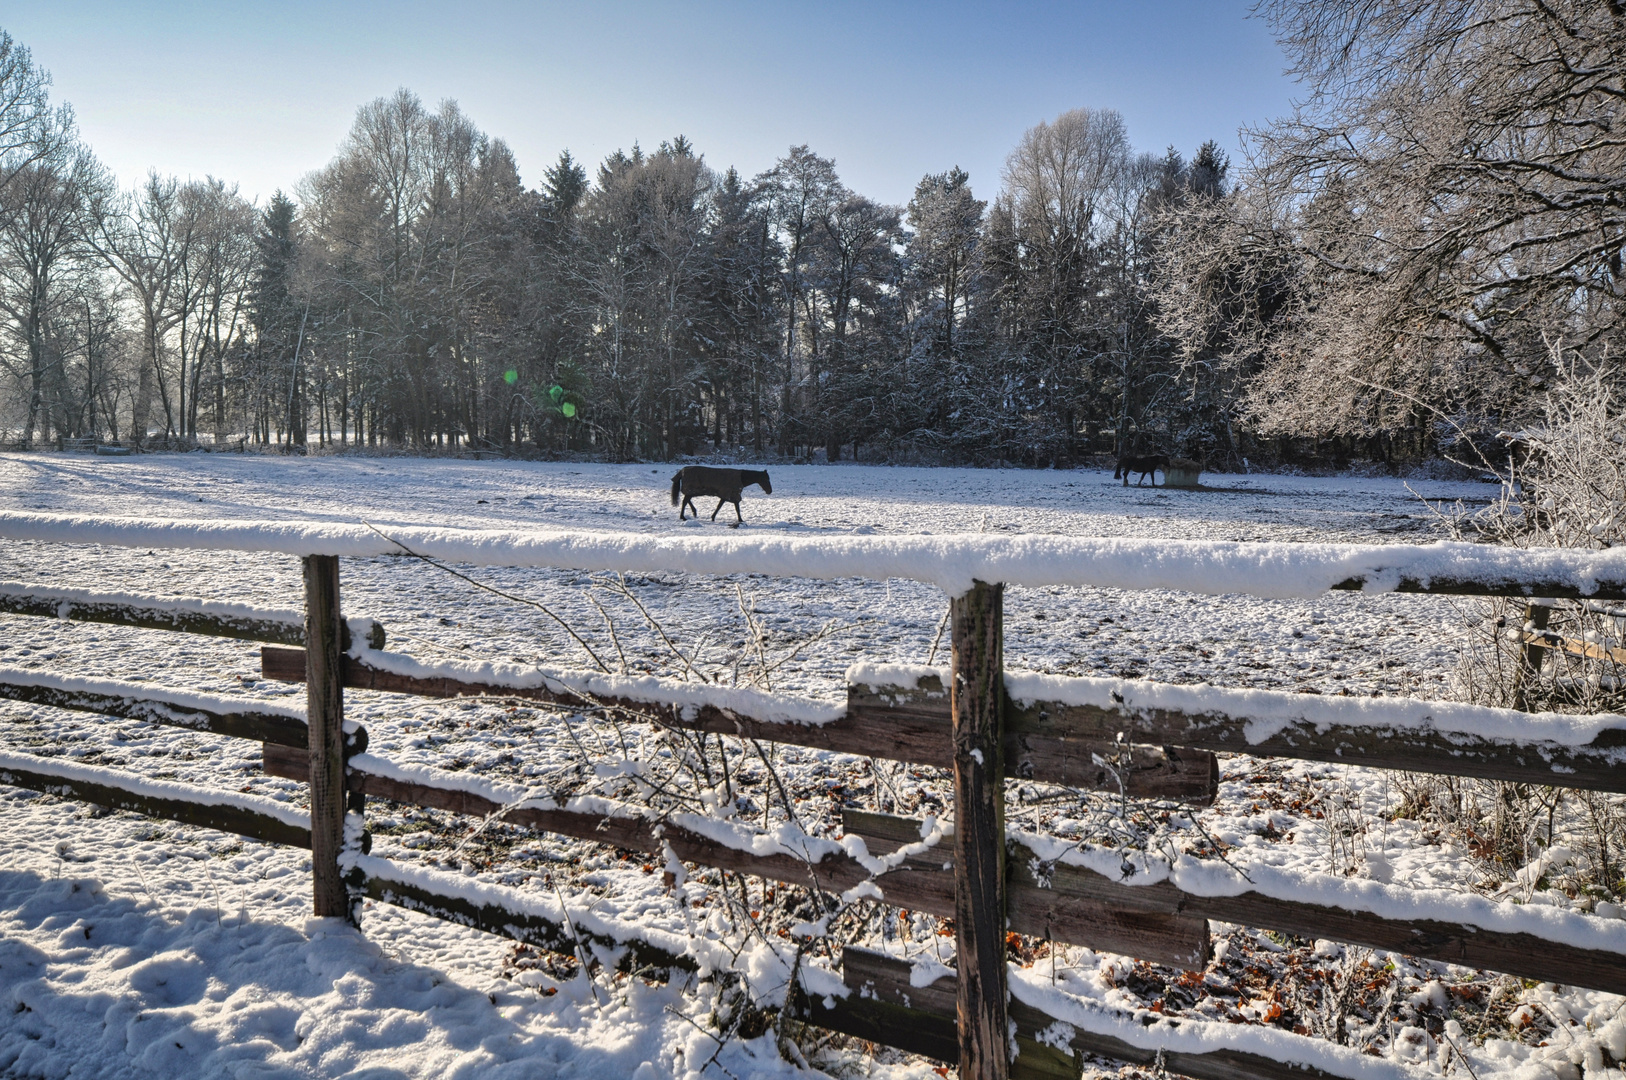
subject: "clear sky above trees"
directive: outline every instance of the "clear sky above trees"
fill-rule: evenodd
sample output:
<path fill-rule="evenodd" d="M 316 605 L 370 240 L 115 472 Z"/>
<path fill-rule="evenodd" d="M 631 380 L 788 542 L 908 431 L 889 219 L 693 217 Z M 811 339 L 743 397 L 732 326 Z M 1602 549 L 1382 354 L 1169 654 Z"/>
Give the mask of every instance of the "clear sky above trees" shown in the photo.
<path fill-rule="evenodd" d="M 349 127 L 357 104 L 408 86 L 429 103 L 452 96 L 482 128 L 509 141 L 528 185 L 566 148 L 590 165 L 616 149 L 686 134 L 716 168 L 735 164 L 748 175 L 768 167 L 791 145 L 805 143 L 836 161 L 847 184 L 884 202 L 906 203 L 921 175 L 962 165 L 979 197 L 994 195 L 1003 158 L 1028 126 L 1079 104 L 1120 110 L 1136 147 L 1156 151 L 1171 143 L 1187 153 L 1207 138 L 1234 149 L 1238 125 L 1260 124 L 1287 111 L 1294 88 L 1266 24 L 1249 18 L 1246 0 L 1040 3 L 628 3 L 622 4 L 289 2 L 269 7 L 234 4 L 55 1 L 7 11 L 5 26 L 54 77 L 53 99 L 73 103 L 87 141 L 127 186 L 153 168 L 183 177 L 209 174 L 239 183 L 246 197 L 264 199 L 327 161 Z"/>

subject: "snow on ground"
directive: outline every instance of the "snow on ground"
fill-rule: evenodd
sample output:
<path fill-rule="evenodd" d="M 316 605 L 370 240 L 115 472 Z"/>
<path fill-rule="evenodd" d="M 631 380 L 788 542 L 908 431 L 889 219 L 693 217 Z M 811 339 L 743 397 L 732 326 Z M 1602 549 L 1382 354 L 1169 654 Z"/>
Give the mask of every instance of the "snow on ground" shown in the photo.
<path fill-rule="evenodd" d="M 607 1076 L 778 1075 L 792 1073 L 767 1036 L 718 1044 L 706 1030 L 710 992 L 583 977 L 494 938 L 369 902 L 363 935 L 311 919 L 303 853 L 0 788 L 0 821 L 11 834 L 0 861 L 0 1076 L 155 1076 Z M 1432 540 L 1430 501 L 1479 505 L 1496 493 L 1487 485 L 1381 479 L 1210 475 L 1202 492 L 1124 487 L 1104 472 L 775 466 L 773 496 L 745 495 L 746 531 L 785 535 L 983 532 L 1190 539 L 1374 542 Z M 205 520 L 276 520 L 495 528 L 542 527 L 700 535 L 722 524 L 679 522 L 667 496 L 672 467 L 323 457 L 289 459 L 207 454 L 122 458 L 0 454 L 0 509 Z M 1446 695 L 1464 606 L 1442 597 L 1337 594 L 1306 601 L 1047 588 L 1010 590 L 1006 611 L 1007 666 L 1044 672 L 1334 693 Z M 938 588 L 914 582 L 772 580 L 479 567 L 471 577 L 547 607 L 615 668 L 682 676 L 685 669 L 650 623 L 683 649 L 694 670 L 727 682 L 768 658 L 773 691 L 836 696 L 849 662 L 924 663 L 932 656 L 946 602 Z M 1357 872 L 1399 885 L 1461 889 L 1478 882 L 1471 853 L 1413 822 L 1384 817 L 1394 798 L 1384 773 L 1228 759 L 1219 803 L 1202 821 L 1233 858 L 1299 871 Z M 591 844 L 474 823 L 434 812 L 370 810 L 376 852 L 659 922 L 676 917 L 657 868 Z M 550 616 L 405 557 L 346 559 L 341 568 L 345 613 L 379 619 L 392 649 L 418 656 L 581 667 L 590 659 Z M 300 705 L 304 689 L 259 680 L 256 644 L 0 615 L 0 665 Z M 528 784 L 564 783 L 568 720 L 529 708 L 351 693 L 348 714 L 368 726 L 372 754 Z M 289 609 L 301 603 L 297 558 L 212 551 L 149 551 L 0 541 L 0 579 L 109 592 L 140 592 Z M 303 786 L 263 776 L 253 743 L 5 702 L 0 750 L 50 755 L 300 803 Z M 942 810 L 943 784 L 927 770 L 878 770 L 832 755 L 783 747 L 775 757 L 811 826 L 833 827 L 845 803 L 921 814 Z M 1146 1003 L 1145 967 L 1075 949 L 1065 958 L 1102 1001 Z M 1555 1075 L 1535 1049 L 1494 1038 L 1472 1057 L 1478 1075 Z M 1053 801 L 1013 809 L 1012 822 L 1065 835 L 1088 830 Z M 1550 1006 L 1602 1024 L 1618 1010 L 1618 998 L 1570 992 Z M 761 772 L 741 771 L 743 814 L 769 801 Z M 1259 1019 L 1267 1007 L 1217 999 L 1215 1019 Z M 1332 804 L 1357 807 L 1375 825 L 1352 839 Z M 888 1056 L 876 1075 L 927 1075 L 924 1066 Z M 1381 977 L 1422 984 L 1439 975 L 1403 966 Z M 826 1070 L 862 1074 L 858 1058 L 825 1056 Z"/>

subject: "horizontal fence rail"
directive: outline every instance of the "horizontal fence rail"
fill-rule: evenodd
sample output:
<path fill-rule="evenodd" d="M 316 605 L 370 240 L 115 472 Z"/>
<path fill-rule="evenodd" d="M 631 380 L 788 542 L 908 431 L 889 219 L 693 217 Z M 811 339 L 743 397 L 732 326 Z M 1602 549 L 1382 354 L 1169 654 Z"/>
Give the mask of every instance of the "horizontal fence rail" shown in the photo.
<path fill-rule="evenodd" d="M 1595 660 L 1609 660 L 1626 666 L 1626 649 L 1568 637 L 1549 631 L 1524 631 L 1522 639 L 1525 644 L 1554 649 L 1567 654 Z"/>
<path fill-rule="evenodd" d="M 1013 699 L 1007 693 L 1005 746 L 1008 772 L 1021 778 L 1088 789 L 1116 791 L 1121 780 L 1129 796 L 1209 803 L 1218 785 L 1215 751 L 1626 793 L 1626 716 L 1540 715 L 1447 702 L 1406 699 L 1348 699 L 1314 694 L 1175 686 L 1136 680 L 1043 678 L 1035 690 L 1029 677 L 1013 676 L 1023 697 L 1051 688 L 1086 686 L 1107 705 Z M 655 701 L 583 695 L 545 686 L 461 679 L 453 675 L 409 676 L 375 665 L 364 652 L 347 656 L 344 677 L 348 687 L 436 697 L 481 696 L 521 698 L 580 708 L 612 707 L 672 726 L 946 768 L 951 758 L 945 746 L 951 711 L 942 670 L 899 666 L 854 669 L 857 677 L 877 680 L 849 685 L 846 715 L 820 725 L 760 720 L 732 710 L 702 706 L 686 715 L 680 707 Z M 298 683 L 305 677 L 301 650 L 262 648 L 262 677 Z M 1157 703 L 1176 695 L 1189 699 L 1184 709 Z M 377 663 L 386 663 L 395 654 L 379 654 Z M 1120 762 L 1126 741 L 1133 752 Z"/>
<path fill-rule="evenodd" d="M 53 758 L 0 752 L 0 783 L 110 808 L 235 834 L 272 843 L 309 849 L 311 845 L 309 815 L 260 796 L 202 788 L 168 781 L 151 780 L 116 770 L 64 762 Z"/>
<path fill-rule="evenodd" d="M 1583 949 L 1531 933 L 1497 931 L 1461 921 L 1387 918 L 1362 909 L 1354 896 L 1344 903 L 1318 903 L 1271 895 L 1259 886 L 1230 895 L 1197 895 L 1168 882 L 1138 885 L 1114 880 L 1088 868 L 1045 860 L 1018 839 L 1008 842 L 1012 926 L 1021 912 L 1028 925 L 1048 919 L 1070 922 L 1068 909 L 1079 902 L 1127 914 L 1176 915 L 1238 924 L 1316 939 L 1328 939 L 1466 966 L 1617 993 L 1626 993 L 1626 950 Z M 889 815 L 847 811 L 842 815 L 847 831 L 873 842 L 882 851 L 921 841 L 921 822 Z M 951 885 L 952 852 L 944 845 L 908 858 L 903 867 L 924 878 L 935 877 Z M 1523 905 L 1505 904 L 1501 908 L 1514 913 Z M 1590 919 L 1593 926 L 1610 926 L 1608 920 Z M 891 875 L 877 879 L 884 890 Z M 1131 949 L 1112 950 L 1140 956 Z"/>
<path fill-rule="evenodd" d="M 308 733 L 304 717 L 289 710 L 251 706 L 231 699 L 186 693 L 169 693 L 147 685 L 100 680 L 70 679 L 0 667 L 0 698 L 190 729 L 215 734 L 303 748 L 307 745 Z"/>
<path fill-rule="evenodd" d="M 0 581 L 0 614 L 24 615 L 70 621 L 99 623 L 299 646 L 305 645 L 304 618 L 300 612 L 257 608 L 250 605 L 135 594 L 109 594 Z M 385 641 L 383 627 L 368 619 L 362 623 L 363 636 L 374 649 L 383 649 Z M 345 634 L 347 648 L 350 629 L 347 623 Z"/>
<path fill-rule="evenodd" d="M 946 691 L 936 691 L 941 699 L 918 707 L 908 700 L 886 705 L 884 691 L 878 694 L 862 687 L 856 700 L 850 693 L 846 714 L 820 724 L 767 720 L 711 705 L 694 706 L 618 696 L 576 693 L 567 689 L 444 674 L 410 675 L 378 666 L 396 656 L 364 653 L 345 656 L 343 679 L 346 687 L 440 698 L 467 696 L 509 697 L 579 708 L 607 708 L 635 714 L 666 726 L 944 768 L 952 764 Z M 1007 742 L 1007 758 L 1016 776 L 1091 790 L 1124 791 L 1132 797 L 1173 799 L 1201 805 L 1211 804 L 1218 787 L 1218 762 L 1212 753 L 1202 750 L 1170 751 L 1160 747 L 1132 746 L 1125 761 L 1110 766 L 1103 761 L 1124 756 L 1124 748 L 1112 739 L 1054 741 L 1035 754 L 1014 737 Z M 272 681 L 303 682 L 306 675 L 304 650 L 266 647 L 262 649 L 262 677 Z"/>
<path fill-rule="evenodd" d="M 1626 717 L 1541 714 L 1411 699 L 1365 699 L 1273 691 L 1233 691 L 1126 680 L 1042 678 L 1037 688 L 1019 687 L 1024 699 L 1049 687 L 1089 686 L 1103 704 L 1008 699 L 1005 720 L 1008 741 L 1019 746 L 1021 755 L 1037 760 L 1064 753 L 1066 745 L 1107 745 L 1121 733 L 1128 742 L 1213 751 L 1626 793 Z M 900 707 L 946 717 L 949 705 L 937 688 L 941 676 L 931 672 L 912 685 L 873 688 L 858 695 L 869 715 Z M 1184 708 L 1163 702 L 1186 698 Z"/>
<path fill-rule="evenodd" d="M 843 980 L 850 994 L 841 998 L 798 995 L 797 1012 L 810 1022 L 946 1062 L 957 1062 L 955 980 L 952 971 L 921 986 L 909 961 L 849 946 L 842 950 Z M 1198 1052 L 1166 1051 L 1089 1030 L 1049 1015 L 1017 998 L 1010 1002 L 1009 1014 L 1016 1031 L 1017 1055 L 1009 1068 L 1012 1080 L 1072 1080 L 1080 1074 L 1079 1054 L 1097 1055 L 1205 1080 L 1298 1080 L 1347 1076 L 1358 1072 L 1353 1067 L 1331 1071 L 1300 1061 L 1285 1062 L 1243 1050 L 1220 1047 Z M 1126 1013 L 1101 1015 L 1102 1027 L 1123 1028 L 1159 1024 L 1178 1032 L 1182 1022 L 1157 1016 L 1138 1019 Z M 1304 1045 L 1303 1058 L 1356 1055 L 1353 1049 L 1339 1048 L 1343 1055 L 1329 1055 L 1320 1041 L 1298 1036 Z"/>
<path fill-rule="evenodd" d="M 1242 593 L 1269 598 L 1312 597 L 1334 590 L 1626 600 L 1626 550 L 1513 549 L 1458 541 L 1421 545 L 1370 545 L 1080 538 L 1054 535 L 991 536 L 986 534 L 794 536 L 774 535 L 687 536 L 579 531 L 482 530 L 441 527 L 390 527 L 302 522 L 178 521 L 34 513 L 0 513 L 0 539 L 171 549 L 248 551 L 362 557 L 412 554 L 466 564 L 637 572 L 683 572 L 707 575 L 763 574 L 777 577 L 903 579 L 937 584 L 952 596 L 962 595 L 978 580 L 1018 586 L 1069 586 L 1186 591 L 1211 595 Z"/>

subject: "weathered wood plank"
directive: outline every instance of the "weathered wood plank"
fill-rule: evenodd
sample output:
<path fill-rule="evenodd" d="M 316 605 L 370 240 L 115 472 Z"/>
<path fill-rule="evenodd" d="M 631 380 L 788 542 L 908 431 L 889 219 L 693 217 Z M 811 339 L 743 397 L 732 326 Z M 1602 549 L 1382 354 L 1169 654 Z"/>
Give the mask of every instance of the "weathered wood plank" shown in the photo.
<path fill-rule="evenodd" d="M 911 984 L 911 966 L 907 961 L 850 946 L 843 950 L 843 983 L 856 992 L 843 1001 L 832 1001 L 833 1008 L 804 997 L 802 1007 L 810 1022 L 944 1061 L 944 1043 L 953 1043 L 955 979 L 947 975 L 924 987 Z M 1302 1080 L 1307 1077 L 1333 1077 L 1325 1071 L 1232 1050 L 1216 1050 L 1204 1053 L 1164 1052 L 1163 1065 L 1168 1071 L 1202 1080 Z M 1009 1070 L 1013 1080 L 1077 1076 L 1077 1058 L 1033 1038 L 1056 1023 L 1055 1018 L 1013 999 L 1009 1010 L 1016 1027 L 1019 1054 Z M 1075 1053 L 1092 1054 L 1155 1068 L 1159 1053 L 1108 1036 L 1075 1029 L 1068 1043 Z"/>
<path fill-rule="evenodd" d="M 159 689 L 131 685 L 129 694 L 98 692 L 64 681 L 59 685 L 46 684 L 32 676 L 29 682 L 0 680 L 0 698 L 209 732 L 215 734 L 303 748 L 307 741 L 307 729 L 303 722 L 284 715 L 247 708 L 219 711 L 201 708 L 196 701 L 181 697 L 168 697 Z"/>
<path fill-rule="evenodd" d="M 1390 592 L 1418 594 L 1559 598 L 1575 598 L 1602 601 L 1626 600 L 1626 581 L 1598 578 L 1589 583 L 1590 591 L 1583 593 L 1577 582 L 1560 580 L 1519 582 L 1511 578 L 1464 579 L 1446 576 L 1436 576 L 1425 579 L 1402 576 L 1397 584 L 1379 583 L 1370 591 L 1379 593 Z M 1367 591 L 1368 577 L 1358 574 L 1331 586 L 1332 591 Z"/>
<path fill-rule="evenodd" d="M 345 657 L 345 687 L 432 697 L 487 696 L 516 698 L 584 708 L 599 706 L 619 709 L 667 726 L 949 769 L 953 760 L 947 691 L 905 693 L 897 688 L 851 687 L 847 716 L 822 726 L 769 722 L 707 706 L 688 716 L 673 706 L 614 697 L 587 702 L 577 696 L 540 687 L 515 687 L 442 678 L 417 678 L 382 670 L 361 659 Z M 1218 759 L 1204 750 L 1168 750 L 1096 740 L 1086 742 L 1007 733 L 1005 748 L 1009 773 L 1023 778 L 1092 790 L 1119 791 L 1120 775 L 1130 797 L 1179 800 L 1198 805 L 1211 805 L 1218 788 Z M 262 677 L 273 681 L 302 682 L 305 670 L 302 649 L 262 648 Z M 1097 759 L 1124 759 L 1116 771 L 1098 763 Z"/>
<path fill-rule="evenodd" d="M 1515 744 L 1458 733 L 1442 733 L 1430 729 L 1365 727 L 1322 722 L 1315 719 L 1315 695 L 1305 695 L 1305 717 L 1256 742 L 1248 740 L 1248 719 L 1219 714 L 1191 714 L 1153 708 L 1102 708 L 1041 702 L 1007 708 L 1007 725 L 1020 739 L 1109 740 L 1121 731 L 1127 741 L 1267 757 L 1271 756 L 1397 770 L 1626 793 L 1626 728 L 1605 730 L 1587 747 L 1533 741 Z"/>
<path fill-rule="evenodd" d="M 247 614 L 231 610 L 234 605 L 187 598 L 164 599 L 161 603 L 133 603 L 119 597 L 10 582 L 0 582 L 0 613 L 34 616 L 77 622 L 92 622 L 298 646 L 306 644 L 304 623 L 296 617 L 282 618 Z M 385 641 L 384 628 L 375 621 L 369 623 L 368 640 L 373 648 L 382 649 Z M 349 625 L 342 631 L 348 648 Z"/>
<path fill-rule="evenodd" d="M 577 955 L 578 942 L 591 950 L 591 958 L 613 957 L 611 967 L 620 971 L 652 973 L 669 970 L 696 971 L 699 964 L 690 956 L 676 954 L 636 939 L 620 942 L 582 926 L 528 912 L 520 912 L 499 905 L 479 903 L 468 898 L 438 893 L 418 883 L 375 873 L 365 878 L 365 895 L 376 900 L 566 955 Z"/>
<path fill-rule="evenodd" d="M 1457 733 L 1344 725 L 1316 718 L 1317 695 L 1303 695 L 1305 718 L 1256 743 L 1247 740 L 1248 719 L 1219 714 L 1192 714 L 1152 708 L 1103 708 L 1044 702 L 1018 703 L 1006 699 L 1006 753 L 1046 760 L 1068 752 L 1068 747 L 1108 748 L 1094 752 L 1121 754 L 1121 744 L 1113 743 L 1120 732 L 1129 744 L 1164 746 L 1176 764 L 1190 755 L 1203 754 L 1187 767 L 1194 771 L 1211 767 L 1211 751 L 1281 757 L 1389 769 L 1626 793 L 1626 728 L 1606 729 L 1587 747 L 1534 741 L 1515 744 Z M 849 713 L 867 718 L 883 716 L 890 709 L 904 710 L 923 729 L 949 712 L 934 676 L 924 676 L 918 687 L 856 687 L 850 696 Z M 1139 759 L 1131 759 L 1130 794 L 1149 788 L 1133 780 Z"/>
<path fill-rule="evenodd" d="M 1124 793 L 1133 798 L 1178 800 L 1196 805 L 1211 805 L 1218 791 L 1218 761 L 1212 751 L 1119 743 L 1115 732 L 1105 738 L 1080 739 L 1016 730 L 1006 723 L 1003 743 L 1007 775 L 1084 789 Z M 927 675 L 914 687 L 850 685 L 846 723 L 852 724 L 859 739 L 871 740 L 897 732 L 897 752 L 866 751 L 873 756 L 944 768 L 952 766 L 949 694 L 936 676 Z M 758 736 L 783 742 L 775 733 Z"/>
<path fill-rule="evenodd" d="M 1011 843 L 1009 917 L 1013 929 L 1049 918 L 1062 927 L 1090 919 L 1102 907 L 1125 913 L 1174 914 L 1280 931 L 1308 938 L 1328 939 L 1535 979 L 1615 993 L 1626 993 L 1626 958 L 1617 952 L 1579 948 L 1527 934 L 1494 931 L 1463 924 L 1388 919 L 1368 912 L 1277 898 L 1251 890 L 1232 896 L 1201 896 L 1185 893 L 1169 882 L 1145 886 L 1130 886 L 1077 866 L 1043 863 L 1024 845 Z M 888 815 L 865 815 L 851 823 L 860 836 L 874 831 L 918 840 L 921 823 Z M 918 860 L 924 877 L 935 860 L 929 855 Z M 1056 931 L 1056 940 L 1074 940 L 1069 931 Z M 1144 952 L 1124 948 L 1127 954 L 1151 960 Z"/>
<path fill-rule="evenodd" d="M 1071 895 L 1065 874 L 1060 885 L 1041 883 L 1031 870 L 1032 853 L 1021 844 L 1007 846 L 1007 919 L 1010 930 L 1034 937 L 1077 944 L 1187 970 L 1203 969 L 1211 955 L 1211 939 L 1207 919 L 1174 911 L 1129 907 L 1092 895 Z M 944 864 L 954 859 L 946 844 L 921 855 L 908 856 L 900 867 L 879 880 L 890 902 L 934 914 L 943 914 L 943 889 L 953 879 Z M 844 832 L 864 838 L 872 854 L 888 853 L 921 840 L 920 823 L 906 818 L 847 809 L 843 811 Z M 908 893 L 899 892 L 892 882 L 902 874 L 908 883 Z"/>
<path fill-rule="evenodd" d="M 951 600 L 951 695 L 954 800 L 957 828 L 953 839 L 956 953 L 959 967 L 956 1001 L 959 1038 L 958 1064 L 960 1080 L 1004 1080 L 1008 1074 L 1010 1033 L 1007 1029 L 1006 913 L 1003 730 L 1004 681 L 1003 662 L 1003 585 L 976 582 L 968 592 Z"/>
<path fill-rule="evenodd" d="M 1426 729 L 1394 729 L 1340 724 L 1317 719 L 1318 694 L 1301 696 L 1306 718 L 1257 743 L 1247 738 L 1248 719 L 1218 714 L 1193 714 L 1153 708 L 1102 708 L 1045 702 L 1006 702 L 1007 752 L 1041 758 L 1067 752 L 1067 747 L 1111 747 L 1101 753 L 1121 753 L 1121 745 L 1112 742 L 1121 731 L 1128 743 L 1166 746 L 1174 760 L 1202 752 L 1200 768 L 1209 766 L 1211 751 L 1289 758 L 1626 793 L 1626 727 L 1605 729 L 1590 746 L 1571 746 L 1534 741 L 1518 745 L 1459 733 L 1445 734 Z M 855 687 L 850 698 L 849 712 L 872 718 L 894 708 L 906 710 L 922 728 L 949 711 L 935 676 L 924 676 L 918 687 Z"/>
<path fill-rule="evenodd" d="M 343 734 L 342 648 L 340 638 L 339 568 L 337 556 L 304 556 L 303 562 L 306 603 L 307 721 L 309 732 L 309 783 L 310 787 L 314 913 L 319 917 L 356 918 L 339 863 L 343 847 L 346 804 L 345 756 Z"/>
<path fill-rule="evenodd" d="M 0 784 L 57 795 L 109 808 L 216 830 L 270 843 L 306 848 L 311 846 L 310 832 L 273 816 L 230 804 L 210 804 L 129 791 L 115 786 L 77 778 L 68 778 L 9 765 L 0 766 Z"/>

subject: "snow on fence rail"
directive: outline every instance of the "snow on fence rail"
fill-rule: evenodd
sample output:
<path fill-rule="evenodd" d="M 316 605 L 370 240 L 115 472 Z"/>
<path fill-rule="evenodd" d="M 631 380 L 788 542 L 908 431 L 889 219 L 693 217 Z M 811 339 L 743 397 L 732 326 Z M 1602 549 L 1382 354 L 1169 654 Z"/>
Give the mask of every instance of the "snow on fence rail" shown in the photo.
<path fill-rule="evenodd" d="M 66 677 L 35 671 L 0 667 L 0 698 L 209 732 L 219 735 L 251 739 L 265 743 L 305 748 L 308 744 L 308 730 L 304 714 L 297 710 L 264 703 L 245 705 L 242 701 L 213 695 L 169 691 L 142 684 Z M 346 725 L 347 744 L 357 753 L 366 748 L 366 732 L 352 721 Z"/>
<path fill-rule="evenodd" d="M 1270 598 L 1309 597 L 1332 589 L 1626 599 L 1626 551 L 1526 550 L 1457 542 L 1422 545 L 1358 545 L 1076 538 L 1044 535 L 990 536 L 985 534 L 677 537 L 647 534 L 402 527 L 379 530 L 363 525 L 308 523 L 191 522 L 74 515 L 0 513 L 0 538 L 55 543 L 84 543 L 132 547 L 276 552 L 295 555 L 380 556 L 412 551 L 431 558 L 480 565 L 541 566 L 579 570 L 658 571 L 832 578 L 909 579 L 937 584 L 951 595 L 962 595 L 977 581 L 1027 586 L 1072 586 L 1175 590 L 1207 594 L 1243 593 Z"/>
<path fill-rule="evenodd" d="M 342 658 L 345 687 L 434 697 L 489 696 L 526 699 L 575 707 L 619 710 L 673 727 L 946 768 L 953 766 L 947 693 L 938 693 L 936 701 L 872 704 L 869 694 L 855 707 L 852 691 L 846 703 L 833 703 L 756 691 L 642 677 L 607 676 L 589 671 L 543 671 L 502 664 L 423 663 L 400 654 L 352 649 Z M 1127 762 L 1111 734 L 1105 738 L 1049 740 L 1042 753 L 1032 753 L 1014 734 L 1006 744 L 1014 773 L 1028 779 L 1094 790 L 1126 791 L 1133 797 L 1174 799 L 1207 806 L 1219 787 L 1217 759 L 1205 749 L 1173 752 L 1152 744 L 1131 746 Z M 306 674 L 304 650 L 262 648 L 262 678 L 302 683 Z"/>
<path fill-rule="evenodd" d="M 1213 750 L 1626 793 L 1626 716 L 1542 713 L 1409 698 L 1365 698 L 1006 672 L 1004 751 L 1009 772 L 1025 779 L 1114 792 L 1122 781 L 1131 796 L 1211 803 L 1218 785 Z M 946 768 L 951 766 L 949 668 L 861 664 L 848 668 L 845 705 L 749 690 L 574 670 L 549 671 L 497 663 L 423 662 L 396 653 L 352 648 L 342 660 L 346 687 L 444 698 L 470 696 L 518 698 L 584 708 L 613 708 L 677 727 Z M 262 676 L 268 680 L 302 682 L 306 663 L 302 649 L 262 648 Z M 1097 759 L 1121 757 L 1119 733 L 1131 745 L 1131 759 L 1106 765 Z"/>
<path fill-rule="evenodd" d="M 1297 1080 L 1304 1077 L 1345 1077 L 1362 1080 L 1418 1080 L 1420 1074 L 1402 1063 L 1372 1057 L 1348 1046 L 1267 1027 L 1171 1018 L 1147 1010 L 1133 1014 L 1079 1002 L 1032 978 L 1032 973 L 1013 970 L 1009 1015 L 1019 1053 L 1010 1074 L 1050 1080 L 1073 1080 L 1078 1074 L 1077 1055 L 1096 1055 L 1128 1062 L 1156 1071 L 1217 1080 Z M 800 1005 L 812 1022 L 940 1060 L 955 1060 L 957 1032 L 954 972 L 950 969 L 927 970 L 902 959 L 849 946 L 841 951 L 846 997 L 802 995 Z"/>
<path fill-rule="evenodd" d="M 301 645 L 305 643 L 304 619 L 300 612 L 182 598 L 151 596 L 143 594 L 108 594 L 68 588 L 35 586 L 14 582 L 0 582 L 0 613 L 40 616 L 70 621 L 91 622 L 167 630 L 254 641 Z M 374 620 L 351 620 L 346 621 L 341 632 L 347 647 L 353 632 L 375 649 L 383 649 L 385 642 L 383 627 Z"/>
<path fill-rule="evenodd" d="M 1001 584 L 1081 585 L 1298 596 L 1339 589 L 1626 598 L 1626 552 L 1527 552 L 1460 544 L 1407 547 L 1116 541 L 1042 537 L 703 538 L 405 529 L 293 524 L 184 523 L 0 514 L 0 537 L 41 541 L 282 551 L 305 556 L 304 620 L 227 605 L 0 585 L 0 611 L 217 634 L 270 642 L 261 655 L 267 677 L 308 681 L 305 716 L 123 684 L 0 670 L 0 696 L 261 739 L 266 772 L 311 782 L 309 816 L 254 797 L 210 792 L 27 755 L 0 754 L 0 781 L 311 848 L 317 914 L 354 914 L 364 895 L 566 952 L 590 947 L 599 961 L 624 969 L 715 967 L 703 948 L 501 889 L 370 857 L 358 812 L 367 795 L 482 816 L 501 811 L 516 824 L 804 885 L 875 898 L 954 918 L 958 975 L 949 984 L 913 973 L 906 992 L 895 962 L 847 949 L 844 986 L 809 968 L 788 1003 L 809 1020 L 960 1063 L 962 1078 L 1070 1074 L 1075 1051 L 1157 1062 L 1195 1077 L 1396 1075 L 1394 1066 L 1281 1032 L 1101 1013 L 1027 983 L 1005 963 L 1006 927 L 1190 968 L 1208 959 L 1208 917 L 1626 993 L 1626 927 L 1586 915 L 1262 870 L 1250 879 L 1193 859 L 1131 877 L 1051 839 L 1006 832 L 1002 785 L 1007 772 L 1082 788 L 1124 781 L 1132 793 L 1211 801 L 1218 772 L 1213 751 L 1286 756 L 1621 791 L 1626 719 L 1520 714 L 1438 702 L 1364 700 L 1004 673 Z M 855 666 L 845 704 L 580 672 L 532 672 L 495 665 L 429 665 L 382 651 L 381 627 L 340 618 L 337 557 L 406 551 L 455 561 L 602 569 L 917 578 L 950 592 L 953 670 Z M 641 809 L 592 800 L 535 799 L 478 778 L 398 764 L 364 753 L 364 734 L 343 723 L 343 686 L 434 696 L 492 695 L 619 710 L 667 725 L 947 767 L 953 772 L 958 827 L 949 834 L 903 819 L 848 811 L 842 842 L 780 832 L 771 836 L 691 814 L 653 820 Z"/>
<path fill-rule="evenodd" d="M 304 645 L 303 615 L 297 611 L 267 609 L 244 604 L 232 604 L 138 594 L 106 594 L 77 589 L 35 586 L 10 581 L 0 583 L 0 613 L 31 615 L 78 621 L 108 623 L 296 645 Z"/>
<path fill-rule="evenodd" d="M 128 772 L 67 762 L 56 758 L 0 751 L 0 783 L 88 802 L 166 820 L 173 820 L 305 849 L 311 846 L 310 815 L 263 796 L 203 788 L 171 781 L 148 779 Z"/>

